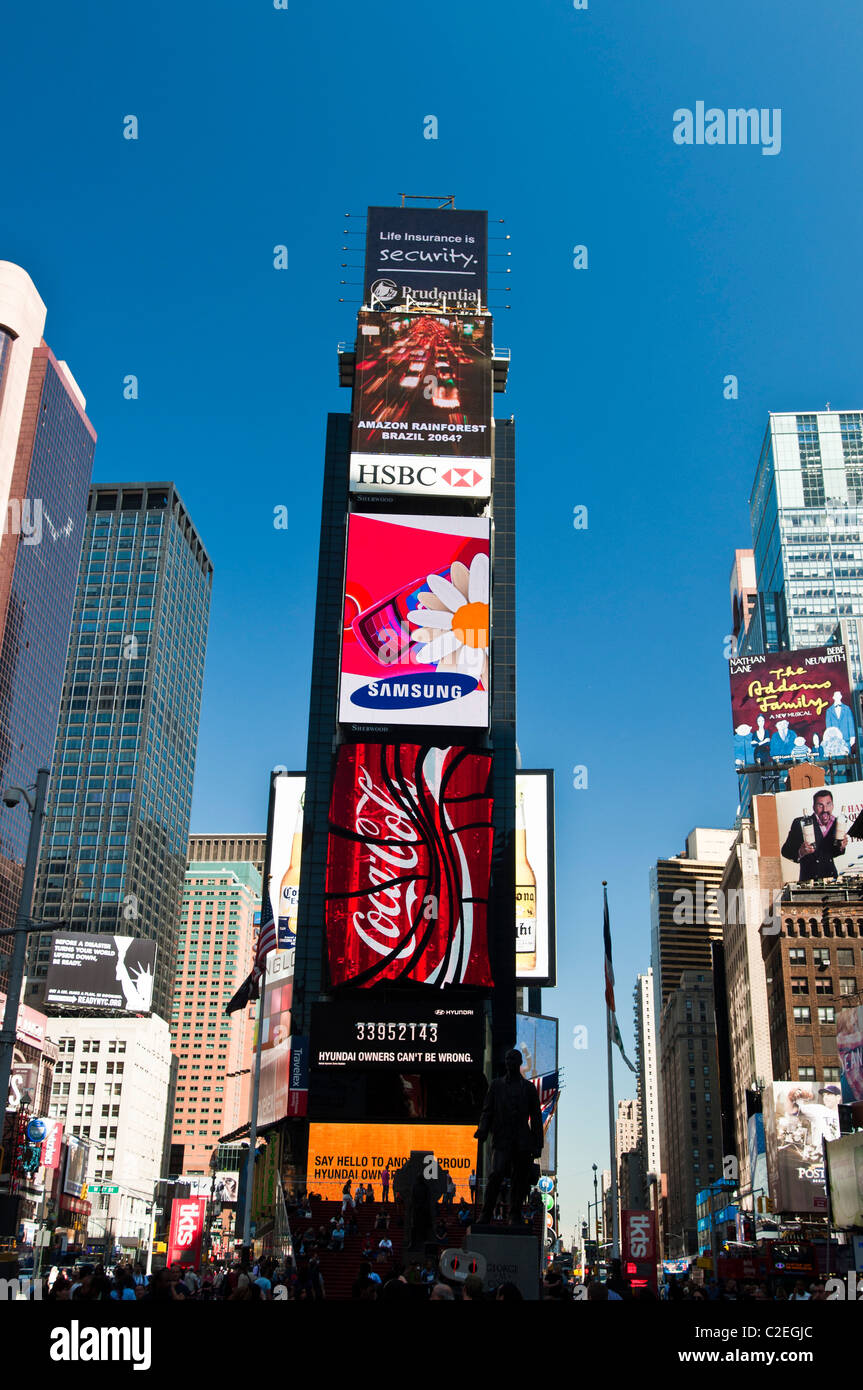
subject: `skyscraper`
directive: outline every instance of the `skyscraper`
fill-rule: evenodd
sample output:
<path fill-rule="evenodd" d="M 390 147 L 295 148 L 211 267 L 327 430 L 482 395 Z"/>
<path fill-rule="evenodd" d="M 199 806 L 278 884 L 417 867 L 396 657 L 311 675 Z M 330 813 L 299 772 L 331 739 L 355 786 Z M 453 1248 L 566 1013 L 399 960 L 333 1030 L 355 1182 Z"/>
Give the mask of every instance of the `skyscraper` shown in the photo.
<path fill-rule="evenodd" d="M 183 880 L 197 742 L 212 576 L 212 564 L 173 483 L 104 484 L 91 488 L 62 699 L 53 774 L 34 901 L 36 917 L 67 921 L 73 931 L 115 932 L 146 937 L 158 941 L 153 1011 L 167 1020 L 173 992 L 177 923 Z M 47 935 L 32 947 L 28 990 L 38 990 L 51 952 Z"/>
<path fill-rule="evenodd" d="M 85 401 L 65 362 L 58 361 L 42 338 L 47 310 L 28 275 L 18 266 L 0 260 L 0 499 L 4 528 L 0 545 L 0 786 L 33 784 L 38 767 L 49 767 L 55 737 L 96 436 L 85 412 Z M 0 928 L 12 927 L 16 913 L 29 828 L 29 815 L 23 803 L 14 809 L 0 805 Z M 0 985 L 6 981 L 5 958 L 11 946 L 0 938 Z"/>
<path fill-rule="evenodd" d="M 295 934 L 288 910 L 284 913 L 280 990 L 290 1007 L 292 1056 L 304 1045 L 312 1058 L 307 1089 L 285 1127 L 284 1180 L 325 1191 L 333 1173 L 316 1169 L 315 1154 L 381 1154 L 391 1162 L 423 1145 L 447 1144 L 456 1179 L 476 1165 L 474 1130 L 488 1077 L 515 1038 L 515 836 L 514 423 L 493 418 L 493 390 L 504 390 L 508 358 L 494 351 L 485 284 L 486 214 L 405 207 L 368 210 L 365 291 L 353 349 L 340 351 L 340 383 L 353 387 L 352 414 L 330 414 L 327 428 L 300 876 Z M 450 246 L 470 247 L 457 269 L 413 271 L 395 243 Z M 370 1027 L 371 1037 L 413 1040 L 414 1047 L 356 1049 L 355 1029 Z M 279 873 L 268 887 L 290 903 L 298 888 Z M 279 830 L 286 864 L 294 817 Z M 394 280 L 377 262 L 401 266 Z"/>
<path fill-rule="evenodd" d="M 717 896 L 725 864 L 735 839 L 733 830 L 696 828 L 688 835 L 686 852 L 673 858 L 659 861 L 650 869 L 651 957 L 654 991 L 655 1015 L 658 1021 L 669 994 L 678 986 L 681 972 L 686 969 L 711 971 L 710 943 L 712 939 L 721 939 L 724 916 L 719 912 Z"/>
<path fill-rule="evenodd" d="M 863 618 L 863 411 L 844 412 L 827 410 L 805 413 L 770 413 L 750 500 L 751 519 L 758 593 L 773 611 L 781 612 L 777 646 L 791 650 L 827 645 L 837 639 L 847 641 L 853 684 L 863 682 L 863 659 L 856 619 Z M 751 647 L 754 651 L 771 649 L 770 643 Z M 779 611 L 771 603 L 774 595 L 780 598 Z M 845 620 L 847 630 L 839 634 L 839 623 Z"/>
<path fill-rule="evenodd" d="M 660 1022 L 660 1058 L 663 1106 L 662 1157 L 668 1184 L 668 1254 L 680 1255 L 697 1252 L 696 1193 L 722 1175 L 722 1139 L 713 983 L 710 971 L 682 970 L 676 987 L 668 993 Z"/>
<path fill-rule="evenodd" d="M 248 974 L 252 963 L 255 912 L 260 908 L 260 875 L 253 864 L 240 862 L 191 862 L 185 876 L 177 946 L 175 986 L 171 1018 L 171 1045 L 179 1065 L 173 1113 L 172 1145 L 184 1147 L 183 1174 L 208 1173 L 211 1154 L 220 1135 L 233 1131 L 248 1118 L 252 1056 L 252 1029 L 248 1009 L 240 1009 L 227 1018 L 223 1009 Z"/>

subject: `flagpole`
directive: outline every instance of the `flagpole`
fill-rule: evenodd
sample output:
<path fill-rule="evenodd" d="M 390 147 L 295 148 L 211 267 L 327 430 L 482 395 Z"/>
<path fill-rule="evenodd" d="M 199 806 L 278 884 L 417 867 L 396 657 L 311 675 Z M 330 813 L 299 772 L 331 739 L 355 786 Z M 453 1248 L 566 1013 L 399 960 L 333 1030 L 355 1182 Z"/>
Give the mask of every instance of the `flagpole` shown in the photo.
<path fill-rule="evenodd" d="M 259 989 L 257 1020 L 257 1036 L 250 1121 L 249 1142 L 249 1151 L 247 1156 L 244 1201 L 242 1245 L 251 1258 L 251 1214 L 257 1129 L 263 1031 L 263 1017 L 267 959 L 264 957 Z"/>
<path fill-rule="evenodd" d="M 612 1040 L 613 1022 L 612 1012 L 607 1003 L 606 1011 L 607 1019 L 607 1073 L 609 1134 L 611 1181 L 612 1239 L 611 1259 L 615 1260 L 619 1259 L 619 1226 L 617 1189 L 618 1185 L 618 1177 L 616 1169 L 616 1138 L 615 1127 Z M 606 921 L 608 916 L 607 897 L 607 881 L 603 881 L 604 911 Z"/>

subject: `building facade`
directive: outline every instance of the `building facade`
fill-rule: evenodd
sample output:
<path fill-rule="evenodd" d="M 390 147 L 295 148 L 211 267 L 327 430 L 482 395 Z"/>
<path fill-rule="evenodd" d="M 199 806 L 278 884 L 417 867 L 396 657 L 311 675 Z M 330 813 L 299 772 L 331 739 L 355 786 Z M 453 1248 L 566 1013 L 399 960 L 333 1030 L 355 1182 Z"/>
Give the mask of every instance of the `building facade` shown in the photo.
<path fill-rule="evenodd" d="M 682 972 L 686 970 L 710 971 L 711 966 L 710 941 L 722 938 L 723 916 L 718 899 L 724 868 L 735 838 L 734 830 L 696 828 L 688 835 L 686 850 L 679 856 L 658 862 L 650 871 L 651 950 L 655 1013 L 659 1018 L 670 994 L 678 987 Z"/>
<path fill-rule="evenodd" d="M 638 976 L 634 992 L 635 1034 L 639 1125 L 638 1144 L 644 1172 L 657 1175 L 661 1172 L 659 1093 L 657 1055 L 657 1033 L 654 1009 L 653 975 L 650 967 L 647 972 Z"/>
<path fill-rule="evenodd" d="M 696 1193 L 722 1175 L 722 1140 L 712 972 L 683 970 L 677 988 L 669 993 L 660 1022 L 660 1058 L 664 1119 L 662 1137 L 662 1154 L 668 1189 L 668 1201 L 665 1257 L 697 1253 Z"/>
<path fill-rule="evenodd" d="M 42 338 L 46 309 L 26 271 L 0 260 L 0 498 L 4 528 L 0 542 L 0 786 L 34 784 L 38 768 L 51 766 L 73 609 L 96 436 L 85 412 L 85 401 L 65 362 L 58 361 Z M 15 809 L 0 805 L 0 929 L 14 925 L 31 820 L 23 800 Z M 11 946 L 0 939 L 0 985 L 6 981 L 5 958 Z"/>
<path fill-rule="evenodd" d="M 188 840 L 187 857 L 189 862 L 230 862 L 251 863 L 263 879 L 266 848 L 266 833 L 236 834 L 199 834 L 189 834 Z"/>
<path fill-rule="evenodd" d="M 64 1122 L 65 1132 L 81 1139 L 90 1148 L 87 1175 L 91 1208 L 88 1235 L 94 1242 L 148 1241 L 154 1185 L 162 1174 L 172 1063 L 168 1023 L 154 1016 L 133 1018 L 103 1017 L 69 1017 L 49 1019 L 49 1029 L 59 1049 L 48 1115 Z M 117 1193 L 97 1194 L 91 1189 L 96 1185 L 117 1186 Z"/>
<path fill-rule="evenodd" d="M 772 1067 L 767 988 L 762 950 L 763 926 L 771 922 L 776 894 L 781 892 L 781 873 L 777 865 L 760 862 L 754 821 L 743 820 L 727 863 L 721 885 L 726 909 L 723 937 L 727 1014 L 734 1121 L 734 1146 L 738 1161 L 741 1190 L 746 1191 L 751 1187 L 748 1135 L 749 1091 L 772 1081 Z"/>
<path fill-rule="evenodd" d="M 766 975 L 773 1079 L 839 1085 L 841 1074 L 837 1046 L 837 1016 L 841 1009 L 863 998 L 863 888 L 848 881 L 813 885 L 787 885 L 782 895 L 781 931 L 762 940 Z"/>
<path fill-rule="evenodd" d="M 770 413 L 750 500 L 750 508 L 758 594 L 779 597 L 780 622 L 777 646 L 791 650 L 826 645 L 836 640 L 837 626 L 842 619 L 863 617 L 863 412 L 824 411 Z M 855 688 L 863 681 L 861 651 L 855 630 L 849 639 L 849 661 Z M 768 644 L 751 650 L 776 650 Z"/>
<path fill-rule="evenodd" d="M 222 1135 L 232 1132 L 249 1119 L 253 1021 L 248 1007 L 225 1016 L 225 1006 L 248 975 L 252 964 L 256 912 L 260 909 L 261 876 L 252 862 L 190 862 L 185 877 L 177 946 L 174 997 L 171 1013 L 171 1047 L 179 1062 L 171 1128 L 171 1146 L 182 1174 L 208 1174 L 211 1155 Z"/>
<path fill-rule="evenodd" d="M 153 1010 L 167 1020 L 172 1002 L 177 923 L 183 880 L 197 742 L 213 567 L 182 501 L 172 483 L 94 485 L 90 493 L 56 747 L 34 904 L 36 917 L 66 921 L 74 932 L 114 932 L 151 938 L 158 942 Z M 31 949 L 28 994 L 39 994 L 50 954 L 50 936 L 39 937 Z"/>

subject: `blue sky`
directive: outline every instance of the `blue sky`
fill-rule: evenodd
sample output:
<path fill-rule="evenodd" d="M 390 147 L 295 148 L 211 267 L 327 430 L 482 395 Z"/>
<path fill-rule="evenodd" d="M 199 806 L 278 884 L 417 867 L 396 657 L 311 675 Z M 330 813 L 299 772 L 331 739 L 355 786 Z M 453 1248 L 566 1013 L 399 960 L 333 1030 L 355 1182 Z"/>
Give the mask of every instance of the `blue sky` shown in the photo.
<path fill-rule="evenodd" d="M 601 878 L 608 878 L 621 1028 L 631 1044 L 631 988 L 649 960 L 647 869 L 656 858 L 679 852 L 693 824 L 730 825 L 737 809 L 723 640 L 729 628 L 728 579 L 734 547 L 749 545 L 748 495 L 769 411 L 859 407 L 860 9 L 848 0 L 821 9 L 797 0 L 693 6 L 690 0 L 594 0 L 577 12 L 568 0 L 475 0 L 460 8 L 290 0 L 287 12 L 264 0 L 69 6 L 50 1 L 6 14 L 3 137 L 0 256 L 27 267 L 49 308 L 46 339 L 79 379 L 98 435 L 95 480 L 175 479 L 216 565 L 192 829 L 256 830 L 265 823 L 268 767 L 304 762 L 325 415 L 350 405 L 337 383 L 336 343 L 352 338 L 357 271 L 361 238 L 343 236 L 371 204 L 397 202 L 399 193 L 455 193 L 458 206 L 489 208 L 491 232 L 511 234 L 512 295 L 492 291 L 496 344 L 513 350 L 509 392 L 495 406 L 517 420 L 519 738 L 524 764 L 557 768 L 559 981 L 544 1006 L 559 1015 L 567 1087 L 561 1109 L 561 1200 L 566 1234 L 587 1206 L 594 1162 L 607 1167 L 602 997 Z M 773 158 L 752 147 L 675 145 L 674 110 L 707 106 L 782 109 L 782 152 Z M 273 270 L 274 245 L 289 246 L 289 270 Z M 123 378 L 139 376 L 139 400 L 123 400 Z M 138 116 L 139 140 L 123 140 L 123 117 Z M 588 530 L 572 529 L 573 506 L 588 506 Z M 572 788 L 573 765 L 588 766 L 588 789 Z M 739 377 L 739 399 L 723 399 L 725 375 Z M 573 246 L 588 246 L 588 269 L 573 269 Z M 575 1026 L 588 1026 L 588 1050 L 572 1049 Z M 276 506 L 288 506 L 288 531 L 272 527 Z M 423 139 L 426 115 L 438 116 L 438 140 Z M 621 1063 L 617 1096 L 633 1094 Z"/>

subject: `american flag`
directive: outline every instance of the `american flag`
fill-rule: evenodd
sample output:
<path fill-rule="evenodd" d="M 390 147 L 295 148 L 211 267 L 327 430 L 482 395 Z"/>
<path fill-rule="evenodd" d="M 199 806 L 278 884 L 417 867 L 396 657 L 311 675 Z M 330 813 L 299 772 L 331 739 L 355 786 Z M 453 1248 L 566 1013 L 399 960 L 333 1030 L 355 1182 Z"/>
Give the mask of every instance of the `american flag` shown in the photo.
<path fill-rule="evenodd" d="M 546 1132 L 555 1112 L 560 1095 L 560 1080 L 558 1070 L 551 1073 L 533 1078 L 532 1083 L 539 1093 L 544 1133 Z"/>
<path fill-rule="evenodd" d="M 257 938 L 253 968 L 249 975 L 226 1006 L 225 1011 L 228 1015 L 244 1007 L 259 998 L 259 983 L 265 969 L 267 956 L 278 947 L 278 933 L 266 885 L 263 890 L 262 900 L 261 923 Z"/>
<path fill-rule="evenodd" d="M 616 1017 L 614 990 L 614 975 L 612 961 L 612 951 L 609 914 L 606 887 L 603 883 L 604 909 L 604 924 L 603 928 L 605 963 L 605 997 L 608 1014 L 608 1025 L 612 1041 L 616 1044 L 623 1059 L 632 1072 L 637 1070 L 626 1056 Z"/>

